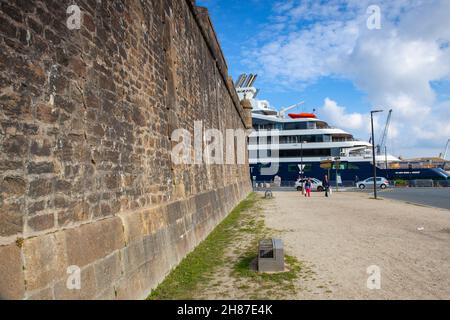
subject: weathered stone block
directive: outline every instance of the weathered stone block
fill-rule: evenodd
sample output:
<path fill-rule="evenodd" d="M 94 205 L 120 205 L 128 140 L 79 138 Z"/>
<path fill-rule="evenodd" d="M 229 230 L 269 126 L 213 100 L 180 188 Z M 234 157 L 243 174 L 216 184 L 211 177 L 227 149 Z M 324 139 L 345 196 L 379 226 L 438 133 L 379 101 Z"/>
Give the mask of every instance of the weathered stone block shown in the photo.
<path fill-rule="evenodd" d="M 121 251 L 123 259 L 124 270 L 125 274 L 131 274 L 134 270 L 138 269 L 141 265 L 145 263 L 146 257 L 144 247 L 142 241 L 136 241 L 131 243 Z"/>
<path fill-rule="evenodd" d="M 27 23 L 31 30 L 35 31 L 33 32 L 40 35 L 43 31 L 43 27 L 41 23 L 30 17 L 27 18 Z"/>
<path fill-rule="evenodd" d="M 87 204 L 83 200 L 79 200 L 70 204 L 62 211 L 58 213 L 58 225 L 61 227 L 65 227 L 73 223 L 78 223 L 89 220 L 89 208 Z M 59 197 L 55 200 L 55 204 L 59 206 L 59 207 L 63 206 L 66 202 L 64 202 L 64 198 Z"/>
<path fill-rule="evenodd" d="M 0 237 L 7 237 L 22 233 L 23 229 L 23 215 L 24 217 L 23 207 L 20 202 L 18 203 L 2 203 L 0 207 Z"/>
<path fill-rule="evenodd" d="M 23 162 L 21 161 L 14 161 L 6 159 L 0 159 L 0 172 L 4 172 L 10 170 L 17 170 L 22 168 L 23 166 Z"/>
<path fill-rule="evenodd" d="M 9 156 L 12 157 L 24 157 L 26 154 L 28 147 L 28 142 L 25 136 L 14 136 L 4 140 L 3 146 L 3 152 Z"/>
<path fill-rule="evenodd" d="M 35 162 L 32 162 L 28 164 L 27 169 L 29 174 L 36 174 L 53 173 L 54 171 L 54 164 L 50 162 L 43 162 L 39 163 Z"/>
<path fill-rule="evenodd" d="M 44 288 L 50 283 L 66 275 L 67 269 L 69 265 L 66 258 L 64 232 L 59 232 L 57 233 L 41 236 L 25 240 L 23 248 L 25 265 L 25 278 L 27 285 L 27 290 L 31 291 Z"/>
<path fill-rule="evenodd" d="M 51 229 L 55 227 L 55 221 L 54 214 L 47 214 L 43 215 L 38 215 L 28 218 L 27 222 L 28 228 L 29 228 L 33 231 L 37 232 Z"/>
<path fill-rule="evenodd" d="M 0 183 L 0 193 L 1 193 L 8 197 L 11 196 L 21 197 L 25 192 L 26 190 L 26 181 L 21 177 L 14 177 L 8 176 L 3 178 L 3 179 Z"/>
<path fill-rule="evenodd" d="M 117 293 L 115 287 L 111 286 L 105 290 L 98 293 L 96 297 L 95 296 L 95 300 L 113 300 L 117 299 L 116 295 Z"/>
<path fill-rule="evenodd" d="M 51 288 L 46 288 L 42 290 L 36 291 L 28 294 L 26 298 L 26 300 L 33 300 L 31 301 L 40 300 L 52 300 L 54 299 L 53 288 L 49 287 Z"/>
<path fill-rule="evenodd" d="M 117 293 L 117 299 L 122 300 L 137 299 L 141 298 L 142 300 L 144 293 L 148 290 L 143 285 L 143 279 L 141 270 L 138 269 L 128 275 L 119 281 L 116 289 Z"/>
<path fill-rule="evenodd" d="M 0 30 L 2 34 L 11 38 L 15 38 L 17 30 L 15 26 L 6 19 L 2 17 L 0 17 Z"/>
<path fill-rule="evenodd" d="M 75 229 L 70 229 L 65 231 L 66 235 L 67 257 L 70 265 L 76 265 L 82 267 L 95 261 L 105 257 L 115 251 L 122 248 L 124 245 L 124 239 L 122 225 L 119 218 L 111 218 L 101 221 L 97 221 L 80 227 Z"/>
<path fill-rule="evenodd" d="M 34 202 L 29 202 L 28 205 L 28 213 L 29 215 L 33 215 L 45 209 L 46 201 L 44 200 L 40 201 Z"/>
<path fill-rule="evenodd" d="M 53 185 L 53 180 L 51 179 L 43 179 L 39 178 L 35 180 L 30 182 L 30 188 L 29 186 L 28 196 L 31 198 L 35 199 L 41 197 L 47 196 L 47 195 L 51 194 Z"/>
<path fill-rule="evenodd" d="M 47 157 L 51 155 L 51 145 L 49 141 L 48 140 L 38 141 L 36 140 L 31 142 L 30 151 L 31 154 L 37 156 L 43 157 Z"/>
<path fill-rule="evenodd" d="M 20 299 L 24 296 L 25 288 L 22 265 L 21 250 L 15 243 L 7 246 L 0 246 L 0 300 L 6 300 L 4 299 L 15 300 Z"/>
<path fill-rule="evenodd" d="M 131 213 L 128 213 L 121 216 L 124 228 L 124 232 L 125 242 L 129 243 L 139 239 L 144 236 L 146 232 L 144 224 L 142 220 L 142 214 L 139 212 L 135 212 Z"/>
<path fill-rule="evenodd" d="M 22 22 L 23 18 L 22 12 L 18 9 L 12 6 L 7 3 L 2 3 L 2 11 L 6 13 L 9 17 L 17 21 L 18 22 Z"/>
<path fill-rule="evenodd" d="M 56 122 L 58 118 L 59 112 L 59 110 L 50 105 L 46 104 L 39 104 L 36 108 L 36 118 L 41 121 L 45 123 L 52 124 Z"/>
<path fill-rule="evenodd" d="M 96 284 L 97 290 L 102 291 L 106 290 L 120 278 L 122 274 L 122 267 L 121 254 L 119 251 L 101 260 L 94 265 Z"/>

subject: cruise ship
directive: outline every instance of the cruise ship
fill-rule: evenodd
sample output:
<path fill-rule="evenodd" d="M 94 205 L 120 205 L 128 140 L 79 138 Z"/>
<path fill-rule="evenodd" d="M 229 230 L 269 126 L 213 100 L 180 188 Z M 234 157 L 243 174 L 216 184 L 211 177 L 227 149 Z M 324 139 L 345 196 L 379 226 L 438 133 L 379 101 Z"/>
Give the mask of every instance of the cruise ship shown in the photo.
<path fill-rule="evenodd" d="M 239 98 L 249 100 L 252 106 L 253 130 L 249 138 L 249 158 L 251 179 L 255 183 L 278 182 L 285 186 L 293 185 L 298 178 L 303 177 L 322 179 L 327 174 L 333 183 L 346 184 L 351 184 L 358 180 L 363 180 L 373 175 L 373 167 L 372 146 L 370 142 L 358 140 L 350 132 L 334 127 L 322 120 L 314 113 L 287 113 L 299 107 L 302 103 L 283 109 L 279 111 L 272 109 L 268 101 L 256 99 L 260 91 L 253 86 L 257 76 L 252 74 L 248 76 L 244 74 L 239 77 L 235 84 Z M 391 179 L 422 179 L 428 177 L 434 179 L 448 179 L 448 175 L 442 175 L 443 170 L 436 172 L 431 169 L 426 169 L 419 171 L 386 169 L 393 163 L 400 161 L 397 157 L 388 154 L 376 155 L 377 175 Z"/>

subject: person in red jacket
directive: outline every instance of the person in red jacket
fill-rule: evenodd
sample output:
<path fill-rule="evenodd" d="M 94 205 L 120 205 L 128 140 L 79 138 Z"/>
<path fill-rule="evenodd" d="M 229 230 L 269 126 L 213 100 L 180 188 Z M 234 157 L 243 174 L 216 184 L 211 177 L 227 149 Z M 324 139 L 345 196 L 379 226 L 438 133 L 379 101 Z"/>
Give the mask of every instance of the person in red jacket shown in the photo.
<path fill-rule="evenodd" d="M 305 197 L 311 197 L 311 192 L 312 184 L 310 179 L 308 178 L 305 184 L 305 188 L 306 194 L 305 192 Z"/>

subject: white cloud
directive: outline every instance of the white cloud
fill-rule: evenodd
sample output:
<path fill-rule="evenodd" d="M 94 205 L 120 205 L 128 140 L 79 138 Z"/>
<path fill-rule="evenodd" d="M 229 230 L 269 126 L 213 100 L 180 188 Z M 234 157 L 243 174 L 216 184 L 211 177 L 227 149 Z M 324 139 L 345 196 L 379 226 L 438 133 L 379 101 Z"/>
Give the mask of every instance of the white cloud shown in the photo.
<path fill-rule="evenodd" d="M 322 117 L 326 119 L 338 127 L 345 129 L 357 130 L 361 130 L 367 126 L 367 122 L 365 120 L 363 115 L 359 113 L 347 113 L 345 108 L 338 105 L 336 101 L 331 100 L 330 98 L 326 98 L 323 106 L 319 111 Z"/>
<path fill-rule="evenodd" d="M 348 132 L 353 134 L 357 139 L 367 140 L 370 138 L 371 132 L 370 112 L 364 113 L 352 112 L 348 111 L 346 107 L 338 105 L 338 103 L 330 98 L 326 98 L 322 107 L 319 108 L 318 111 L 320 118 L 325 120 L 334 126 L 348 131 Z M 374 130 L 376 134 L 376 141 L 378 142 L 379 138 L 378 134 L 383 130 L 384 130 L 387 113 L 385 114 L 376 114 L 374 117 Z M 398 128 L 394 125 L 389 127 L 390 137 L 396 137 L 398 134 Z"/>
<path fill-rule="evenodd" d="M 252 65 L 265 78 L 274 80 L 287 86 L 301 88 L 324 77 L 335 76 L 352 80 L 357 87 L 367 93 L 369 101 L 373 106 L 394 110 L 390 138 L 397 154 L 413 155 L 422 150 L 440 150 L 450 136 L 450 102 L 439 102 L 431 85 L 433 81 L 450 81 L 450 0 L 380 0 L 376 2 L 382 9 L 382 30 L 368 30 L 366 26 L 366 9 L 373 2 L 366 0 L 331 0 L 325 3 L 320 1 L 304 0 L 278 2 L 274 8 L 277 20 L 284 23 L 273 29 L 269 26 L 257 46 L 253 48 Z M 353 130 L 360 135 L 366 134 L 368 110 L 349 112 L 329 97 L 320 111 L 334 125 Z"/>

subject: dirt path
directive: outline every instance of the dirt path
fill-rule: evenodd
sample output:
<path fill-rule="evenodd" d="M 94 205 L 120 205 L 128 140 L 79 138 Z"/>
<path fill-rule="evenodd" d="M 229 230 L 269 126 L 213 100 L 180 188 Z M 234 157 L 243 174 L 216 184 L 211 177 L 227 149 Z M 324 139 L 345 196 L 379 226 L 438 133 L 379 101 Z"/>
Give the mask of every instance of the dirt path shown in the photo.
<path fill-rule="evenodd" d="M 284 240 L 288 252 L 310 265 L 316 274 L 314 282 L 309 284 L 310 290 L 297 291 L 296 298 L 304 299 L 450 299 L 450 211 L 412 205 L 392 200 L 371 200 L 367 194 L 357 193 L 335 193 L 332 198 L 327 199 L 321 194 L 314 194 L 311 199 L 301 198 L 298 193 L 278 192 L 272 202 L 262 209 L 267 227 L 282 231 L 279 236 Z M 367 290 L 367 267 L 377 265 L 381 270 L 381 290 Z"/>
<path fill-rule="evenodd" d="M 260 239 L 275 237 L 279 238 L 283 231 L 266 228 L 264 220 L 264 210 L 276 210 L 274 199 L 269 200 L 263 199 L 261 195 L 256 195 L 257 200 L 254 206 L 241 214 L 238 225 L 234 226 L 235 235 L 232 242 L 228 244 L 225 256 L 226 263 L 209 275 L 208 280 L 202 283 L 195 297 L 197 299 L 222 299 L 245 300 L 278 299 L 296 299 L 299 292 L 303 292 L 308 295 L 317 294 L 317 290 L 326 291 L 324 284 L 319 285 L 315 284 L 311 285 L 312 282 L 316 283 L 315 274 L 309 265 L 296 261 L 287 263 L 288 272 L 282 274 L 266 275 L 259 274 L 256 270 L 256 248 Z M 287 261 L 291 257 L 287 252 Z"/>

